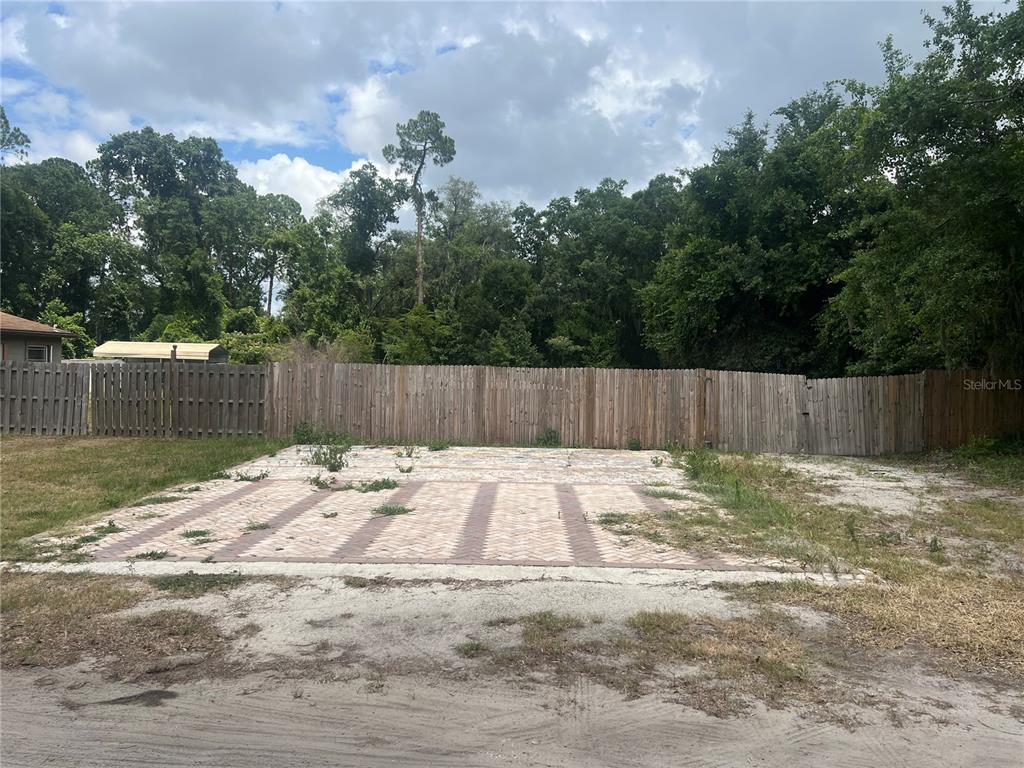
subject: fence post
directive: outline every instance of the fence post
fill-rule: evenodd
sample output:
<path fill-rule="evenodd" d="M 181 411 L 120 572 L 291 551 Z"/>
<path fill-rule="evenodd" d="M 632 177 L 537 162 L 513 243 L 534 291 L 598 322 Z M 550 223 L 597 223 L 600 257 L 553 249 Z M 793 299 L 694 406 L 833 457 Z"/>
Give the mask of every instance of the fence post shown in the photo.
<path fill-rule="evenodd" d="M 798 424 L 797 448 L 799 453 L 808 453 L 810 449 L 810 431 L 811 425 L 810 412 L 808 404 L 808 391 L 813 387 L 813 383 L 808 381 L 806 376 L 801 375 L 799 385 L 797 389 L 797 400 L 796 405 Z"/>

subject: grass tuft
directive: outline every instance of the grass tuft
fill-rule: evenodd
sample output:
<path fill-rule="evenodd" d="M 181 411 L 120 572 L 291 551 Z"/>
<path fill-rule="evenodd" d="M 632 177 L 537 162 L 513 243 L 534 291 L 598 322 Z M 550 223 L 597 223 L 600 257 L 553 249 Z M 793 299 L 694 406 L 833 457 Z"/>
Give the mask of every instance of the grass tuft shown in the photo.
<path fill-rule="evenodd" d="M 408 514 L 413 511 L 413 509 L 400 505 L 382 505 L 377 507 L 373 511 L 373 515 L 384 516 L 395 516 Z"/>

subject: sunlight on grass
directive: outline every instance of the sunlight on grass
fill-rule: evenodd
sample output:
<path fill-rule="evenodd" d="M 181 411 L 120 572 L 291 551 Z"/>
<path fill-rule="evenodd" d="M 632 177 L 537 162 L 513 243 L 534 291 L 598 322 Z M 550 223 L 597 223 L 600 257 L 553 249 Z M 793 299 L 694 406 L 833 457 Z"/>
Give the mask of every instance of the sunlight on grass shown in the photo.
<path fill-rule="evenodd" d="M 101 512 L 141 501 L 155 492 L 172 486 L 209 480 L 233 465 L 282 448 L 288 441 L 253 438 L 234 438 L 199 440 L 148 438 L 128 438 L 5 436 L 0 439 L 0 472 L 2 479 L 0 534 L 4 558 L 19 554 L 18 540 L 34 534 L 87 520 Z"/>

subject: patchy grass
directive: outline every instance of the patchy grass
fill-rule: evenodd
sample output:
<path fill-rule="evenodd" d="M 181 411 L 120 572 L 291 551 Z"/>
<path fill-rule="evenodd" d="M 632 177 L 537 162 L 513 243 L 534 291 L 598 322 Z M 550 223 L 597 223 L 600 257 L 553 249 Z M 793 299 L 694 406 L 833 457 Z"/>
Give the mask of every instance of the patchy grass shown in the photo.
<path fill-rule="evenodd" d="M 370 578 L 359 576 L 343 576 L 343 582 L 346 587 L 360 589 L 381 589 L 389 587 L 392 583 L 390 579 L 386 577 L 376 577 Z"/>
<path fill-rule="evenodd" d="M 1024 578 L 1011 579 L 959 572 L 955 574 L 932 573 L 910 583 L 896 584 L 868 584 L 831 588 L 800 581 L 757 584 L 732 588 L 739 598 L 760 603 L 770 602 L 811 607 L 835 615 L 843 625 L 839 630 L 864 647 L 886 650 L 913 648 L 927 650 L 943 667 L 992 674 L 1005 679 L 1009 675 L 1024 680 Z"/>
<path fill-rule="evenodd" d="M 432 452 L 448 450 L 452 445 L 447 441 L 438 439 L 431 442 L 427 445 L 428 451 Z"/>
<path fill-rule="evenodd" d="M 230 587 L 187 580 L 182 576 L 148 580 L 85 574 L 32 574 L 6 573 L 0 585 L 0 603 L 3 621 L 0 625 L 0 661 L 5 667 L 30 666 L 57 668 L 90 660 L 110 679 L 135 679 L 139 674 L 166 675 L 178 680 L 201 674 L 222 671 L 230 666 L 223 658 L 229 639 L 221 635 L 211 618 L 186 610 L 162 610 L 138 616 L 125 616 L 117 613 L 134 607 L 153 595 L 154 588 L 170 590 L 175 597 L 192 597 L 202 593 L 198 589 Z M 168 659 L 184 659 L 188 661 L 168 663 Z"/>
<path fill-rule="evenodd" d="M 686 494 L 674 489 L 656 487 L 652 487 L 644 490 L 645 495 L 655 498 L 671 500 L 684 500 L 687 498 Z"/>
<path fill-rule="evenodd" d="M 745 711 L 751 698 L 773 706 L 780 706 L 795 700 L 818 704 L 826 698 L 811 674 L 803 646 L 790 629 L 788 619 L 770 612 L 753 619 L 720 619 L 657 611 L 635 613 L 622 627 L 608 628 L 595 640 L 592 627 L 601 622 L 545 611 L 516 618 L 504 617 L 487 622 L 487 627 L 520 627 L 518 644 L 493 649 L 481 641 L 469 641 L 464 657 L 481 659 L 487 669 L 534 679 L 548 677 L 567 684 L 582 674 L 634 698 L 654 690 L 671 689 L 675 699 L 719 717 Z"/>
<path fill-rule="evenodd" d="M 479 657 L 490 650 L 486 644 L 478 641 L 469 641 L 455 646 L 455 652 L 460 656 L 471 659 Z"/>
<path fill-rule="evenodd" d="M 192 598 L 201 596 L 209 592 L 225 592 L 238 587 L 246 582 L 247 578 L 238 573 L 212 574 L 198 574 L 192 571 L 181 574 L 173 574 L 154 577 L 147 580 L 153 587 L 162 592 L 168 592 L 172 597 L 181 598 Z"/>
<path fill-rule="evenodd" d="M 400 505 L 382 505 L 377 507 L 373 510 L 373 514 L 379 516 L 395 516 L 408 514 L 414 510 L 411 508 Z"/>
<path fill-rule="evenodd" d="M 133 556 L 132 559 L 141 560 L 160 560 L 166 558 L 169 553 L 165 550 L 151 550 Z"/>
<path fill-rule="evenodd" d="M 1010 439 L 976 438 L 965 446 L 949 451 L 938 451 L 925 454 L 886 457 L 889 462 L 921 470 L 945 473 L 955 473 L 978 485 L 1008 490 L 1017 494 L 1024 494 L 1024 439 Z"/>
<path fill-rule="evenodd" d="M 0 583 L 0 608 L 3 618 L 0 628 L 0 649 L 4 666 L 24 665 L 58 667 L 77 662 L 87 650 L 97 648 L 97 619 L 102 616 L 134 606 L 146 596 L 146 591 L 129 581 L 113 577 L 84 574 L 28 574 L 6 573 Z"/>
<path fill-rule="evenodd" d="M 915 526 L 912 521 L 879 516 L 870 510 L 820 500 L 813 480 L 786 467 L 779 458 L 738 454 L 721 454 L 705 449 L 683 453 L 677 460 L 698 490 L 711 498 L 724 514 L 709 511 L 696 515 L 666 515 L 662 520 L 668 540 L 685 546 L 702 541 L 706 546 L 793 561 L 813 570 L 838 572 L 845 569 L 867 569 L 886 578 L 905 578 L 929 564 L 928 542 L 937 531 L 927 526 Z"/>
<path fill-rule="evenodd" d="M 250 438 L 230 438 L 214 440 L 146 438 L 3 436 L 0 440 L 0 472 L 3 478 L 3 514 L 0 518 L 0 554 L 7 559 L 32 557 L 32 549 L 18 540 L 39 533 L 86 521 L 105 511 L 136 503 L 157 491 L 172 486 L 211 479 L 226 468 L 283 447 L 288 442 Z"/>

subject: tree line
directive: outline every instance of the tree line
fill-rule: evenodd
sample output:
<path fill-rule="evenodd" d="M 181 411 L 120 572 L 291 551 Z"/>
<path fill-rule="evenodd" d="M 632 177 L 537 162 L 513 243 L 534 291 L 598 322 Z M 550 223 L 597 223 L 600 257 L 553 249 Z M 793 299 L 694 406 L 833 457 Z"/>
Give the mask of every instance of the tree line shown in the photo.
<path fill-rule="evenodd" d="M 80 331 L 68 351 L 82 356 L 103 339 L 218 340 L 242 363 L 315 352 L 335 360 L 515 366 L 700 367 L 833 375 L 907 372 L 933 367 L 1024 369 L 1024 9 L 978 15 L 962 0 L 938 17 L 925 17 L 930 36 L 923 57 L 914 63 L 887 40 L 882 46 L 886 78 L 878 85 L 849 80 L 831 83 L 776 110 L 770 129 L 748 113 L 703 166 L 658 176 L 628 195 L 625 182 L 609 179 L 543 207 L 484 201 L 473 181 L 453 177 L 434 190 L 424 187 L 424 170 L 449 163 L 457 149 L 439 115 L 425 111 L 397 127 L 396 143 L 383 149 L 394 179 L 364 163 L 308 217 L 286 195 L 261 195 L 242 181 L 213 138 L 178 138 L 146 128 L 112 136 L 85 167 L 62 158 L 0 169 L 1 216 L 0 304 L 8 311 Z M 7 159 L 23 152 L 31 138 L 9 124 L 0 107 L 0 148 Z M 400 208 L 408 203 L 416 214 L 416 232 L 394 229 Z"/>

